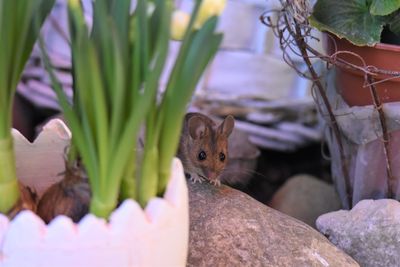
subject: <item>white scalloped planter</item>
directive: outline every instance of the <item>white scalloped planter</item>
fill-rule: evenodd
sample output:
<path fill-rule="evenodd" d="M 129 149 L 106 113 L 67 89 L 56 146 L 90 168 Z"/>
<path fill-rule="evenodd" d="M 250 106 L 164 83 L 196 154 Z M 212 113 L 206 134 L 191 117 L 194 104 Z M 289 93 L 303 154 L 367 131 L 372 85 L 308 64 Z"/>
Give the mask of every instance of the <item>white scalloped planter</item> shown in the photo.
<path fill-rule="evenodd" d="M 188 210 L 188 192 L 182 166 L 179 160 L 175 159 L 172 165 L 172 174 L 164 198 L 153 198 L 144 210 L 134 201 L 128 199 L 111 215 L 109 223 L 90 214 L 85 216 L 78 224 L 74 224 L 70 219 L 64 216 L 59 216 L 47 225 L 33 213 L 29 211 L 22 212 L 11 222 L 0 213 L 0 266 L 113 266 L 186 266 L 188 244 L 189 219 Z M 34 180 L 40 180 L 36 187 L 41 194 L 46 187 L 55 182 L 53 174 L 60 173 L 63 169 L 63 161 L 62 156 L 64 147 L 71 137 L 69 131 L 61 121 L 55 120 L 47 125 L 41 134 L 33 144 L 26 141 L 18 132 L 14 132 L 17 162 L 17 172 L 22 181 L 31 186 L 35 185 Z M 39 177 L 52 177 L 52 181 L 42 181 Z M 28 153 L 34 157 L 27 158 Z M 48 159 L 43 162 L 40 158 Z M 39 146 L 44 146 L 43 151 Z M 33 168 L 31 172 L 29 167 Z"/>

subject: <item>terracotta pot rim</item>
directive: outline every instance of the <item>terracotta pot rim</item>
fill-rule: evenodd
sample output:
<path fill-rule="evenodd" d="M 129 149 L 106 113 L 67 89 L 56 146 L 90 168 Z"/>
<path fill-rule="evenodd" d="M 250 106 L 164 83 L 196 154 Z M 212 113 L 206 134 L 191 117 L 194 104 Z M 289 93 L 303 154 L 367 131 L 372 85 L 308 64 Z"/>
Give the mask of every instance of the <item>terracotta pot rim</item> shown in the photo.
<path fill-rule="evenodd" d="M 350 51 L 356 54 L 362 58 L 364 63 L 370 66 L 374 66 L 382 70 L 393 71 L 400 71 L 400 46 L 398 45 L 379 43 L 374 46 L 357 46 L 351 43 L 347 40 L 343 38 L 342 39 L 330 34 L 326 34 L 325 43 L 325 50 L 328 55 L 333 55 L 333 50 L 342 51 Z M 350 106 L 361 106 L 374 104 L 369 90 L 365 90 L 365 75 L 363 71 L 349 67 L 338 65 L 336 77 L 335 80 L 338 84 L 337 90 L 344 100 Z M 381 81 L 376 86 L 377 92 L 383 103 L 389 102 L 400 101 L 400 78 L 383 73 L 379 73 L 374 77 L 376 81 Z M 344 53 L 339 56 L 350 63 L 361 67 L 359 60 L 352 55 Z M 336 49 L 334 43 L 336 43 Z"/>
<path fill-rule="evenodd" d="M 373 46 L 358 46 L 352 43 L 344 38 L 340 38 L 333 34 L 324 31 L 325 37 L 326 35 L 325 41 L 326 47 L 328 43 L 336 43 L 337 47 L 337 51 L 342 51 L 348 50 L 357 54 L 364 59 L 367 65 L 375 66 L 380 69 L 388 71 L 400 71 L 400 66 L 397 62 L 394 67 L 390 64 L 388 65 L 386 61 L 395 59 L 400 60 L 400 45 L 396 45 L 383 43 L 379 43 Z M 365 75 L 359 70 L 353 69 L 340 66 L 338 67 L 344 71 L 349 72 L 359 75 Z M 383 79 L 393 77 L 389 75 L 383 74 L 377 74 L 374 78 Z M 353 64 L 361 66 L 359 61 L 353 58 L 348 59 L 348 61 L 353 63 Z M 376 55 L 381 55 L 378 61 L 377 56 L 371 59 L 368 55 L 371 55 L 372 52 Z M 328 49 L 330 48 L 325 48 L 328 54 L 334 53 Z M 393 80 L 398 82 L 400 78 L 396 76 Z M 351 55 L 345 55 L 342 57 L 351 57 Z"/>
<path fill-rule="evenodd" d="M 324 32 L 324 34 L 331 36 L 331 38 L 341 41 L 347 42 L 352 45 L 361 48 L 375 48 L 375 49 L 391 51 L 396 52 L 400 52 L 400 45 L 389 44 L 385 43 L 378 43 L 373 46 L 362 46 L 356 45 L 352 43 L 344 37 L 342 38 L 339 37 L 334 34 L 328 32 Z"/>
<path fill-rule="evenodd" d="M 396 52 L 400 52 L 400 45 L 389 44 L 383 43 L 379 43 L 377 44 L 372 48 L 383 50 L 391 51 Z"/>

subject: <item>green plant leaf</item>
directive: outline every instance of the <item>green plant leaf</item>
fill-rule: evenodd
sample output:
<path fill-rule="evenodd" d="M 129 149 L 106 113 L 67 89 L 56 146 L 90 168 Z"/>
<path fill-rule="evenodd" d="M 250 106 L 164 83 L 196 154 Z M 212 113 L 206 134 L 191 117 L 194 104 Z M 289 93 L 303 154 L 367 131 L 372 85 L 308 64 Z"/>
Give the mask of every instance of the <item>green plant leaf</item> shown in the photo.
<path fill-rule="evenodd" d="M 55 90 L 68 121 L 72 122 L 71 130 L 76 142 L 76 149 L 88 174 L 92 192 L 90 211 L 96 215 L 106 218 L 117 204 L 118 197 L 137 197 L 143 207 L 150 198 L 156 195 L 158 187 L 163 191 L 169 174 L 171 160 L 175 154 L 179 139 L 184 114 L 196 84 L 208 63 L 215 54 L 222 39 L 221 35 L 214 33 L 217 23 L 217 17 L 211 18 L 198 30 L 192 29 L 201 1 L 197 1 L 176 63 L 171 74 L 168 85 L 160 109 L 157 99 L 160 78 L 163 72 L 169 51 L 171 16 L 174 4 L 174 0 L 138 0 L 133 15 L 127 11 L 131 0 L 95 0 L 93 11 L 93 30 L 89 35 L 78 0 L 69 0 L 69 15 L 73 64 L 73 77 L 74 97 L 73 106 L 70 106 L 60 86 L 56 83 Z M 146 122 L 146 133 L 143 156 L 135 151 L 137 137 L 142 123 Z M 162 178 L 158 177 L 158 166 L 165 166 Z M 136 158 L 141 161 L 141 168 L 135 168 Z M 152 12 L 148 12 L 150 6 L 155 8 Z M 166 153 L 160 152 L 160 142 L 162 142 L 162 150 Z M 50 75 L 53 82 L 55 78 L 54 73 Z M 50 68 L 48 60 L 45 65 Z"/>
<path fill-rule="evenodd" d="M 163 192 L 168 180 L 171 161 L 176 152 L 178 146 L 180 131 L 187 104 L 190 100 L 196 85 L 205 69 L 215 54 L 222 40 L 222 36 L 214 33 L 217 23 L 217 17 L 212 17 L 205 23 L 201 29 L 190 34 L 187 39 L 188 45 L 184 57 L 178 57 L 174 67 L 175 77 L 171 75 L 167 90 L 164 97 L 160 113 L 164 115 L 160 143 L 160 164 L 159 173 L 160 171 L 159 193 Z"/>
<path fill-rule="evenodd" d="M 35 1 L 27 0 L 0 0 L 0 204 L 0 213 L 7 213 L 15 204 L 19 197 L 19 192 L 18 181 L 16 175 L 15 158 L 14 154 L 13 141 L 11 134 L 12 116 L 12 105 L 15 91 L 24 67 L 28 59 L 40 30 L 42 24 L 54 4 L 54 0 L 39 0 Z"/>
<path fill-rule="evenodd" d="M 354 44 L 361 46 L 365 45 L 372 46 L 380 42 L 381 33 L 385 22 L 384 17 L 371 15 L 370 12 L 371 0 L 338 0 L 334 1 L 330 0 L 319 0 L 314 7 L 314 10 L 310 20 L 311 25 L 322 31 L 327 31 L 334 34 L 340 38 L 345 38 Z"/>
<path fill-rule="evenodd" d="M 383 16 L 388 15 L 392 13 L 400 8 L 400 0 L 373 0 L 370 7 L 370 13 L 373 15 Z"/>

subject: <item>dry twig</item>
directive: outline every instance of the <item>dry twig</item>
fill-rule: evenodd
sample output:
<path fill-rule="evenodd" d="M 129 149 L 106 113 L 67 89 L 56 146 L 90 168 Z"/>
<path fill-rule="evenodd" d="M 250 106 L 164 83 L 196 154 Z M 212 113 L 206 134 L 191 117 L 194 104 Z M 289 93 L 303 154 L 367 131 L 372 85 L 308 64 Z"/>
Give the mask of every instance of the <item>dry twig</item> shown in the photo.
<path fill-rule="evenodd" d="M 376 89 L 376 85 L 383 82 L 400 77 L 400 72 L 398 71 L 380 69 L 374 66 L 367 65 L 363 58 L 357 54 L 350 51 L 337 51 L 337 47 L 334 42 L 336 52 L 331 55 L 322 54 L 309 45 L 308 40 L 319 39 L 312 35 L 311 27 L 308 22 L 308 17 L 310 14 L 310 5 L 308 0 L 281 0 L 282 6 L 282 10 L 276 10 L 268 11 L 261 16 L 262 23 L 271 28 L 274 34 L 280 41 L 280 46 L 283 52 L 283 60 L 290 66 L 302 77 L 306 78 L 312 81 L 320 96 L 327 112 L 327 115 L 330 121 L 330 125 L 339 148 L 339 152 L 342 163 L 342 172 L 344 176 L 346 188 L 348 207 L 352 207 L 352 188 L 349 175 L 346 156 L 344 150 L 341 134 L 335 115 L 325 92 L 326 91 L 320 77 L 313 66 L 311 60 L 314 59 L 320 59 L 326 63 L 327 67 L 334 66 L 350 69 L 363 73 L 365 78 L 364 86 L 369 87 L 376 111 L 378 112 L 382 131 L 384 150 L 388 180 L 388 191 L 389 197 L 394 197 L 394 193 L 393 189 L 395 177 L 393 177 L 391 157 L 389 145 L 389 136 L 384 112 L 382 108 L 382 104 Z M 297 68 L 296 62 L 289 53 L 302 57 L 307 66 L 309 74 Z M 345 54 L 353 56 L 360 60 L 360 65 L 349 62 L 339 56 Z M 379 75 L 385 75 L 387 78 L 377 81 L 373 78 Z M 272 14 L 277 17 L 276 21 L 272 19 Z"/>

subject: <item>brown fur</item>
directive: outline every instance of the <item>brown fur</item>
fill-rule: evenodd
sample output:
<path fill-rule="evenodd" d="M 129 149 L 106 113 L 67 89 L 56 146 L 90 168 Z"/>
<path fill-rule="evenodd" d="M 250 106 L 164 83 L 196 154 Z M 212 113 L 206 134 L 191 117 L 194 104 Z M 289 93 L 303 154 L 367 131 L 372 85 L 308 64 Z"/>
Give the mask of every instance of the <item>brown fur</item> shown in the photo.
<path fill-rule="evenodd" d="M 218 125 L 208 117 L 199 113 L 188 113 L 185 117 L 185 119 L 180 141 L 178 156 L 182 161 L 185 171 L 194 182 L 199 181 L 207 180 L 215 184 L 219 184 L 220 182 L 219 177 L 226 166 L 228 161 L 228 138 L 232 131 L 234 126 L 234 120 L 232 116 L 227 116 L 223 122 L 219 125 Z M 204 151 L 207 159 L 199 160 L 199 152 Z M 221 162 L 221 152 L 224 156 L 225 160 Z"/>

